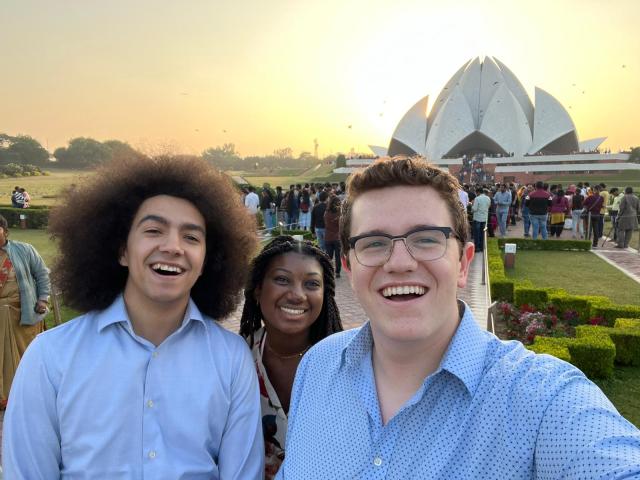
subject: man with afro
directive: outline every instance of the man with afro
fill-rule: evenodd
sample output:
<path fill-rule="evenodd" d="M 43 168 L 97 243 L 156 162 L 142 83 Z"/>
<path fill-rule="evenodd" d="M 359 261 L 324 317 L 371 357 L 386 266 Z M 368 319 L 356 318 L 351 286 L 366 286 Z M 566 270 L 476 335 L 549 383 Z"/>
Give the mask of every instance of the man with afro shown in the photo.
<path fill-rule="evenodd" d="M 246 270 L 246 262 L 255 249 L 255 228 L 227 177 L 197 158 L 127 158 L 108 165 L 67 195 L 65 204 L 51 212 L 50 229 L 61 251 L 54 270 L 54 280 L 68 305 L 84 314 L 37 337 L 25 354 L 14 381 L 4 422 L 4 463 L 6 479 L 83 478 L 136 479 L 259 479 L 263 469 L 263 446 L 258 385 L 251 354 L 244 340 L 215 323 L 235 308 Z"/>

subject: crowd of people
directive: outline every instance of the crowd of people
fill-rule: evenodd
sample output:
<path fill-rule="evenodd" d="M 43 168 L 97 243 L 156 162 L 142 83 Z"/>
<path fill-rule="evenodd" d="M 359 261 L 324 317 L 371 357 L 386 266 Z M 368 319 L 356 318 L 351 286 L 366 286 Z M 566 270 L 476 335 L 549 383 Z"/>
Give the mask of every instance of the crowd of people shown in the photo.
<path fill-rule="evenodd" d="M 500 237 L 506 237 L 509 226 L 515 226 L 517 221 L 522 220 L 524 237 L 536 239 L 561 238 L 564 231 L 571 232 L 571 239 L 590 239 L 594 248 L 598 248 L 598 243 L 603 236 L 615 242 L 617 248 L 628 248 L 632 233 L 638 226 L 638 217 L 640 210 L 637 197 L 630 186 L 621 191 L 618 187 L 608 189 L 604 183 L 591 186 L 587 181 L 569 185 L 565 190 L 561 184 L 550 185 L 542 181 L 522 185 L 512 183 L 472 185 L 465 184 L 459 193 L 460 201 L 468 210 L 477 252 L 483 250 L 481 234 L 486 225 L 489 236 L 493 237 L 497 232 Z M 604 231 L 605 219 L 608 215 L 611 222 L 609 232 Z"/>
<path fill-rule="evenodd" d="M 260 210 L 264 224 L 264 230 L 267 235 L 273 235 L 278 232 L 281 225 L 284 230 L 293 230 L 310 231 L 317 240 L 320 249 L 327 253 L 335 262 L 335 274 L 339 279 L 341 272 L 339 230 L 341 203 L 345 196 L 346 187 L 344 182 L 333 184 L 328 182 L 309 184 L 292 184 L 286 192 L 281 186 L 277 186 L 274 192 L 269 186 L 265 184 L 259 194 L 255 193 L 255 189 L 252 185 L 245 189 L 243 202 L 249 213 L 255 217 Z"/>
<path fill-rule="evenodd" d="M 120 160 L 102 168 L 84 185 L 69 191 L 50 219 L 50 230 L 60 245 L 53 276 L 68 305 L 82 313 L 78 318 L 38 335 L 28 348 L 15 375 L 4 420 L 3 457 L 6 479 L 60 478 L 321 479 L 362 478 L 631 478 L 640 474 L 640 432 L 617 412 L 601 390 L 576 368 L 551 356 L 534 354 L 518 342 L 504 342 L 479 327 L 470 308 L 456 297 L 459 288 L 464 288 L 475 250 L 469 235 L 469 201 L 474 218 L 489 218 L 494 192 L 461 190 L 455 177 L 415 157 L 383 158 L 350 177 L 347 188 L 295 188 L 268 203 L 267 209 L 282 208 L 287 222 L 300 226 L 302 213 L 310 213 L 309 226 L 326 248 L 288 236 L 274 236 L 256 257 L 255 197 L 240 202 L 229 179 L 198 158 L 168 158 Z M 335 280 L 342 265 L 369 320 L 359 327 L 344 332 L 335 296 Z M 238 336 L 216 323 L 234 310 L 244 287 L 244 303 Z M 509 220 L 517 214 L 508 209 L 499 218 Z"/>

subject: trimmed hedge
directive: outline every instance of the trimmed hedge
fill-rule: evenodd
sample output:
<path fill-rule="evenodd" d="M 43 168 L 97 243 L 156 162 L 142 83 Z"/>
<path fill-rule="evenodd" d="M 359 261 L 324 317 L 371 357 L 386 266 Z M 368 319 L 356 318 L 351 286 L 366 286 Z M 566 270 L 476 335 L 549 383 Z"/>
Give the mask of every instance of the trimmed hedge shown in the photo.
<path fill-rule="evenodd" d="M 564 292 L 553 293 L 549 294 L 548 301 L 556 307 L 557 311 L 561 314 L 567 311 L 575 311 L 580 319 L 585 319 L 590 318 L 591 304 L 587 296 L 570 295 L 563 291 Z M 602 299 L 607 297 L 598 297 Z"/>
<path fill-rule="evenodd" d="M 640 330 L 640 318 L 617 318 L 614 325 L 615 328 L 630 329 L 636 329 Z"/>
<path fill-rule="evenodd" d="M 571 363 L 571 357 L 568 349 L 568 345 L 573 339 L 565 337 L 556 338 L 554 337 L 550 337 L 536 336 L 532 345 L 527 346 L 528 349 L 538 354 L 549 354 L 567 362 Z"/>
<path fill-rule="evenodd" d="M 591 317 L 596 316 L 604 318 L 608 326 L 614 326 L 615 322 L 617 318 L 640 318 L 640 306 L 632 305 L 618 305 L 612 304 L 607 298 L 605 302 L 593 302 L 591 306 Z"/>
<path fill-rule="evenodd" d="M 538 288 L 516 287 L 514 293 L 514 303 L 518 306 L 524 305 L 541 306 L 548 302 L 548 291 L 543 288 Z"/>
<path fill-rule="evenodd" d="M 48 225 L 49 213 L 50 210 L 48 206 L 34 206 L 24 209 L 19 209 L 8 206 L 0 206 L 0 214 L 6 218 L 10 228 L 15 228 L 20 227 L 20 215 L 26 215 L 26 220 L 27 228 L 34 229 L 46 229 Z"/>
<path fill-rule="evenodd" d="M 613 328 L 609 334 L 616 347 L 616 355 L 615 359 L 617 363 L 624 365 L 629 365 L 640 366 L 640 330 L 630 329 L 625 329 Z"/>
<path fill-rule="evenodd" d="M 568 350 L 571 357 L 571 362 L 585 374 L 588 378 L 609 378 L 613 375 L 614 361 L 616 354 L 616 346 L 608 335 L 594 332 L 594 334 L 575 339 L 567 345 Z"/>
<path fill-rule="evenodd" d="M 615 320 L 615 327 L 583 325 L 576 327 L 576 338 L 554 338 L 537 336 L 528 349 L 539 354 L 546 353 L 571 363 L 581 370 L 590 378 L 611 378 L 614 366 L 614 360 L 616 364 L 640 366 L 640 318 L 620 318 Z"/>
<path fill-rule="evenodd" d="M 503 248 L 505 243 L 513 243 L 517 245 L 517 249 L 528 250 L 559 251 L 573 250 L 584 251 L 589 251 L 591 248 L 591 242 L 588 240 L 535 240 L 528 238 L 499 238 L 498 241 L 499 248 Z"/>
<path fill-rule="evenodd" d="M 489 275 L 490 279 L 490 289 L 492 299 L 497 299 L 509 302 L 513 302 L 514 294 L 514 282 L 506 278 L 504 271 L 504 266 L 500 254 L 500 250 L 498 244 L 497 239 L 489 237 L 487 246 Z"/>

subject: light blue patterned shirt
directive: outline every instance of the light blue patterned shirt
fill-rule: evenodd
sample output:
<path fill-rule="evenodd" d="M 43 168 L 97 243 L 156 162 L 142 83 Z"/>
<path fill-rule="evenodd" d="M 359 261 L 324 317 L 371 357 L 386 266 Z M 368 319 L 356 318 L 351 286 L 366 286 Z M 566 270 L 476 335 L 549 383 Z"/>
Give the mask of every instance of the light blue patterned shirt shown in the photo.
<path fill-rule="evenodd" d="M 257 377 L 250 351 L 242 338 L 225 330 L 200 312 L 191 300 L 181 327 L 157 347 L 133 332 L 123 300 L 121 296 L 102 312 L 91 312 L 38 336 L 29 347 L 21 362 L 12 386 L 4 423 L 3 456 L 5 478 L 14 480 L 103 478 L 108 479 L 257 479 L 263 476 L 263 445 Z"/>
<path fill-rule="evenodd" d="M 573 366 L 549 356 L 530 353 L 518 342 L 504 342 L 487 332 L 479 330 L 468 307 L 437 371 L 426 378 L 417 392 L 386 425 L 382 424 L 371 360 L 372 338 L 370 325 L 331 336 L 315 346 L 305 355 L 297 371 L 290 409 L 285 461 L 277 478 L 281 480 L 302 479 L 473 479 L 640 478 L 640 432 L 620 415 L 600 390 Z"/>

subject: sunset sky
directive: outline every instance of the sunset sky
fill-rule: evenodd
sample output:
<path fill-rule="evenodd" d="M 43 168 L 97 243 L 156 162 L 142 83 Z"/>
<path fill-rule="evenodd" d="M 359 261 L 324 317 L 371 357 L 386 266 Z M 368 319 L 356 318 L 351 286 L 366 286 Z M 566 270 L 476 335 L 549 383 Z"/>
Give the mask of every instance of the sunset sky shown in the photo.
<path fill-rule="evenodd" d="M 313 152 L 313 138 L 318 138 L 320 156 L 342 151 L 368 151 L 367 144 L 387 145 L 397 122 L 410 106 L 427 93 L 433 102 L 447 80 L 470 58 L 480 55 L 496 56 L 514 72 L 533 99 L 535 85 L 549 92 L 567 108 L 576 125 L 580 140 L 608 135 L 605 147 L 616 149 L 640 144 L 640 0 L 537 0 L 533 1 L 419 0 L 243 0 L 227 1 L 201 0 L 1 0 L 0 5 L 0 43 L 2 50 L 0 77 L 0 133 L 32 135 L 51 151 L 77 136 L 123 140 L 142 149 L 167 148 L 192 154 L 230 141 L 242 155 L 267 154 L 278 148 Z"/>

